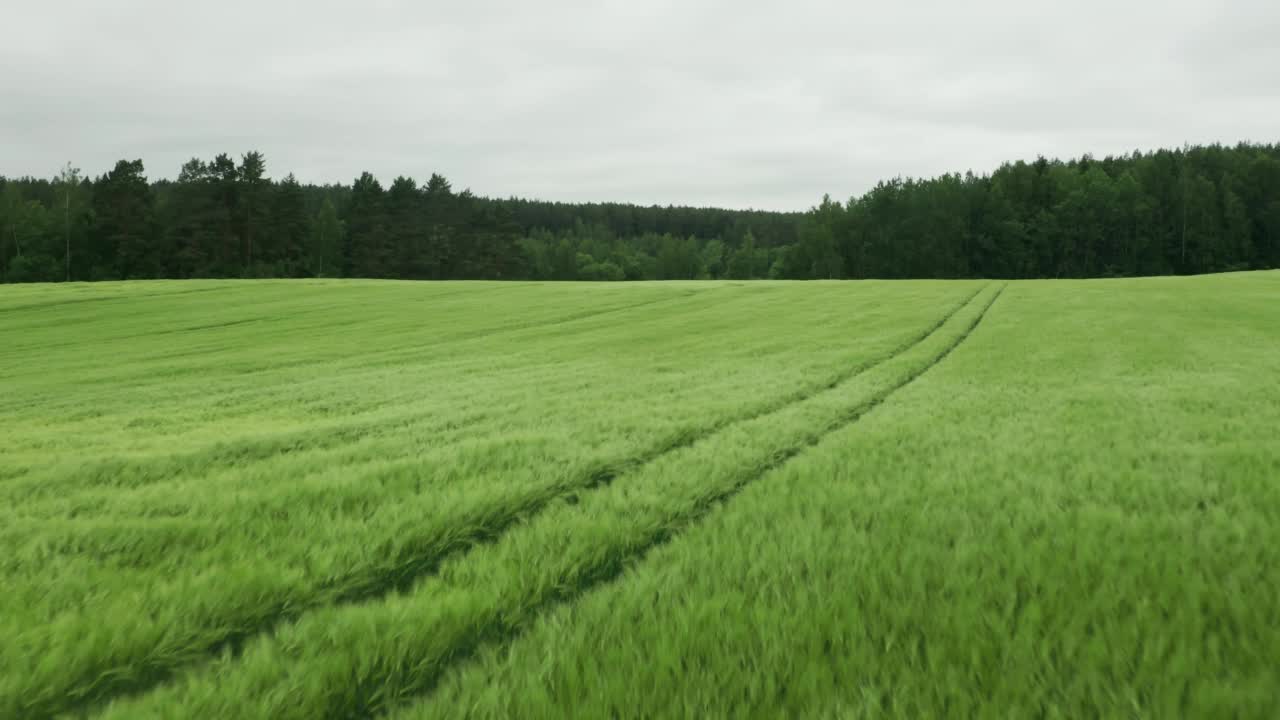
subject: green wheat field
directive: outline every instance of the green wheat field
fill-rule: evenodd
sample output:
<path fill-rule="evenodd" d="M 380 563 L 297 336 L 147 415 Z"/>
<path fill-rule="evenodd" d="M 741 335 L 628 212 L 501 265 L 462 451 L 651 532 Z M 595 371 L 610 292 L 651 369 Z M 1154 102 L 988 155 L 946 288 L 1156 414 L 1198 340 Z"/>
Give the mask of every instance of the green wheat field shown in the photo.
<path fill-rule="evenodd" d="M 165 281 L 0 287 L 0 717 L 218 718 L 865 717 L 1274 717 L 1280 705 L 1280 271 L 1179 278 L 1067 281 L 532 283 L 349 281 Z"/>

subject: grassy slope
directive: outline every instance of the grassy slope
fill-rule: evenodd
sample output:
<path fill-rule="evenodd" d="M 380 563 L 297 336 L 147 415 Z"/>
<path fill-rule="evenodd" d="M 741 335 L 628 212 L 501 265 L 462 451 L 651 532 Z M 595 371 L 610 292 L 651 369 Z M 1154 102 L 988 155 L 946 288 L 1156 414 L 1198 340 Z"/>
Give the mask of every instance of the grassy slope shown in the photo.
<path fill-rule="evenodd" d="M 34 717 L 112 699 L 111 717 L 305 717 L 395 712 L 398 716 L 689 715 L 1263 715 L 1280 701 L 1277 552 L 1280 403 L 1276 273 L 1179 279 L 1011 284 L 984 316 L 1000 286 L 977 283 L 689 283 L 617 285 L 211 282 L 0 289 L 0 550 L 0 638 L 0 716 Z M 207 661 L 240 633 L 244 651 Z"/>
<path fill-rule="evenodd" d="M 72 302 L 57 289 L 13 300 L 0 293 L 0 329 L 7 341 L 0 355 L 13 389 L 0 402 L 6 468 L 0 567 L 10 590 L 1 601 L 0 632 L 10 640 L 1 651 L 0 708 L 35 716 L 152 685 L 219 646 L 322 606 L 371 599 L 406 584 L 441 560 L 567 492 L 597 483 L 738 421 L 800 401 L 912 341 L 981 284 L 920 283 L 901 285 L 670 284 L 632 286 L 369 283 L 145 283 L 124 294 L 111 284 Z"/>
<path fill-rule="evenodd" d="M 1183 279 L 1013 284 L 970 341 L 883 406 L 747 489 L 718 513 L 653 554 L 619 581 L 545 616 L 510 648 L 494 647 L 446 677 L 435 694 L 396 718 L 652 715 L 698 716 L 1270 717 L 1280 701 L 1280 382 L 1280 275 L 1276 273 Z"/>
<path fill-rule="evenodd" d="M 886 399 L 893 391 L 938 360 L 964 337 L 999 290 L 992 286 L 962 308 L 934 332 L 873 367 L 801 401 L 731 426 L 623 475 L 609 485 L 558 504 L 505 534 L 498 540 L 448 564 L 412 591 L 380 602 L 319 611 L 247 648 L 242 658 L 194 673 L 167 689 L 115 706 L 112 717 L 191 717 L 290 718 L 366 716 L 384 711 L 401 699 L 430 689 L 442 672 L 485 640 L 510 636 L 552 604 L 571 599 L 616 575 L 626 565 L 702 518 L 708 509 Z"/>

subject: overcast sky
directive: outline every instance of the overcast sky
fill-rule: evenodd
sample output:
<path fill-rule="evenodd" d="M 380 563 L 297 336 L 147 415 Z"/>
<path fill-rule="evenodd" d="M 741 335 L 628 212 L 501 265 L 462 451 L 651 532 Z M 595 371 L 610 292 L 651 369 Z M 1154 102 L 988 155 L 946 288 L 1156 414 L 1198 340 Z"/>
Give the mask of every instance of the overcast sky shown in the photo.
<path fill-rule="evenodd" d="M 1112 153 L 1201 142 L 1280 141 L 1280 2 L 1265 0 L 911 2 L 754 2 L 750 0 L 493 2 L 224 0 L 196 3 L 173 0 L 67 0 L 39 4 L 0 0 L 0 174 L 52 176 L 67 159 L 95 176 L 123 157 L 144 159 L 150 177 L 173 177 L 185 159 L 260 149 L 274 178 L 293 170 L 303 182 L 348 182 L 365 168 L 387 182 L 400 173 L 422 179 L 437 171 L 483 195 L 804 210 L 827 192 L 844 199 L 892 176 L 993 169 L 1006 159 Z"/>

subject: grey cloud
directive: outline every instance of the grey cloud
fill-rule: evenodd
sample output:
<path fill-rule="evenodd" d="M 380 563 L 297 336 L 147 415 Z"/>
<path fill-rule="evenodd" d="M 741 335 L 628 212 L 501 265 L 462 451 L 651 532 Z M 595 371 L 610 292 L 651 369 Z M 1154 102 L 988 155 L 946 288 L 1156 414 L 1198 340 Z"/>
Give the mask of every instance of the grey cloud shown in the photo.
<path fill-rule="evenodd" d="M 443 172 L 457 184 L 489 195 L 802 209 L 828 193 L 843 199 L 886 177 L 991 169 L 1005 159 L 1114 153 L 1193 142 L 1277 141 L 1280 6 L 1262 1 L 1083 2 L 906 2 L 878 5 L 827 2 L 585 2 L 357 3 L 225 0 L 216 4 L 129 0 L 110 3 L 74 1 L 5 11 L 10 33 L 0 48 L 0 173 L 50 175 L 68 158 L 95 175 L 122 157 L 143 157 L 152 176 L 173 176 L 187 157 L 260 149 L 276 177 L 292 171 L 308 182 L 346 182 L 366 168 L 382 178 Z"/>

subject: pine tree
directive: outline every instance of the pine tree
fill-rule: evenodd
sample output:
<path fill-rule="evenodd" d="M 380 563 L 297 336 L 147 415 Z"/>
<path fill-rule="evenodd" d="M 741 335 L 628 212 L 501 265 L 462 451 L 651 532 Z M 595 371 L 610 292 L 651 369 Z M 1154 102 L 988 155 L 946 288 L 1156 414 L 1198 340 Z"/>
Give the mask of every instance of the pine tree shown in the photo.
<path fill-rule="evenodd" d="M 153 238 L 154 204 L 151 188 L 144 174 L 143 162 L 120 160 L 112 170 L 97 181 L 94 193 L 95 236 L 108 248 L 107 254 L 115 260 L 117 277 L 124 279 L 155 277 L 160 266 L 160 258 L 155 256 Z"/>
<path fill-rule="evenodd" d="M 266 227 L 269 210 L 269 197 L 270 182 L 266 176 L 265 159 L 261 153 L 254 151 L 243 155 L 235 179 L 238 184 L 236 196 L 236 214 L 245 254 L 244 267 L 252 274 L 255 261 L 255 241 Z"/>
<path fill-rule="evenodd" d="M 369 172 L 364 172 L 353 184 L 350 203 L 347 213 L 346 249 L 344 253 L 344 275 L 351 277 L 386 277 L 389 273 L 388 261 L 389 239 L 387 234 L 385 210 L 385 193 L 380 183 Z"/>
<path fill-rule="evenodd" d="M 274 274 L 289 277 L 295 276 L 300 272 L 309 230 L 309 224 L 306 211 L 306 200 L 301 186 L 291 172 L 273 188 L 271 196 L 271 210 L 269 216 L 270 233 L 258 243 L 260 261 Z"/>

